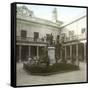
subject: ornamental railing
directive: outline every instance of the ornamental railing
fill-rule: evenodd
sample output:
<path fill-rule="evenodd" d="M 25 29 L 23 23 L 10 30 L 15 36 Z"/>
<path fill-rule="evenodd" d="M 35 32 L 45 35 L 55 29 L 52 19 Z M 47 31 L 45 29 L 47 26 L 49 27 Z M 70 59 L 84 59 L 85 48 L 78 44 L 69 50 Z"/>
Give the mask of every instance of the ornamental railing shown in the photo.
<path fill-rule="evenodd" d="M 23 37 L 17 36 L 16 40 L 22 42 L 36 42 L 47 43 L 46 40 L 45 40 L 42 38 L 37 38 L 27 37 Z"/>
<path fill-rule="evenodd" d="M 63 40 L 65 42 L 77 40 L 85 40 L 86 38 L 86 36 L 80 35 L 77 35 L 69 37 L 64 37 Z"/>

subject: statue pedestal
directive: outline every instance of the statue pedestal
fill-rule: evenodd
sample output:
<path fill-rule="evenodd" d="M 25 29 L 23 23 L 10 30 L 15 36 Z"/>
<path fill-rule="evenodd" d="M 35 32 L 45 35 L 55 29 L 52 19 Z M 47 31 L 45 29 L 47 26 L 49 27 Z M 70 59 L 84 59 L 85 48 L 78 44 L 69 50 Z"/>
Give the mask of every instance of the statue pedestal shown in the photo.
<path fill-rule="evenodd" d="M 56 63 L 55 56 L 55 47 L 48 47 L 48 54 L 50 61 L 50 65 L 52 65 Z"/>

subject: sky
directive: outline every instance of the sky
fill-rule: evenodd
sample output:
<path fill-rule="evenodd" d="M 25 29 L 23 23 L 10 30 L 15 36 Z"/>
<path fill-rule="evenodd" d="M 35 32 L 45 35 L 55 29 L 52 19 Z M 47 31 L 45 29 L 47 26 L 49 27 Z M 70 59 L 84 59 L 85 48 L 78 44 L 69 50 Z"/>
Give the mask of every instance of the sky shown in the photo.
<path fill-rule="evenodd" d="M 34 12 L 35 17 L 36 17 L 48 20 L 52 20 L 53 13 L 52 15 L 52 13 L 55 7 L 57 10 L 57 18 L 58 20 L 64 22 L 62 23 L 67 23 L 73 20 L 78 18 L 78 17 L 86 15 L 86 9 L 85 8 L 81 8 L 69 7 L 65 7 L 61 6 L 63 7 L 57 6 L 49 6 L 35 5 L 28 5 L 24 4 L 24 6 L 25 6 Z M 23 6 L 20 4 L 18 4 L 18 6 Z"/>

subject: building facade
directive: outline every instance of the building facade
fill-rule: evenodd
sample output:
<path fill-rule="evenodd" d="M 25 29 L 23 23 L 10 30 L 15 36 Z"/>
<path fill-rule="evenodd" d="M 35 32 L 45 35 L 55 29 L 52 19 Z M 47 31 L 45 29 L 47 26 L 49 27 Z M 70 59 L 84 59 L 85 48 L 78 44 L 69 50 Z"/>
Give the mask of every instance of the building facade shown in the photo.
<path fill-rule="evenodd" d="M 54 36 L 53 37 L 53 43 L 55 43 L 57 36 L 61 35 L 58 33 L 60 33 L 60 29 L 59 25 L 55 22 L 53 22 L 46 20 L 35 17 L 32 15 L 32 11 L 29 11 L 27 7 L 23 6 L 18 8 L 17 9 L 17 34 L 16 32 L 17 38 L 17 61 L 22 61 L 27 60 L 25 59 L 29 56 L 33 57 L 34 56 L 39 57 L 42 53 L 42 49 L 47 46 L 47 43 L 48 45 L 50 40 L 49 39 L 50 35 Z"/>
<path fill-rule="evenodd" d="M 49 37 L 52 36 L 53 38 L 53 44 L 57 44 L 56 43 L 58 37 L 61 44 L 62 42 L 63 49 L 61 51 L 60 55 L 60 59 L 64 59 L 68 61 L 72 61 L 72 58 L 76 60 L 80 60 L 78 59 L 85 60 L 86 58 L 86 36 L 87 31 L 86 24 L 86 16 L 81 17 L 67 24 L 62 24 L 62 22 L 57 20 L 57 13 L 56 8 L 54 9 L 53 14 L 53 21 L 46 20 L 39 18 L 35 17 L 33 11 L 29 10 L 28 8 L 24 6 L 19 6 L 21 7 L 17 7 L 17 19 L 16 21 L 17 25 L 16 36 L 17 54 L 17 61 L 19 61 L 19 62 L 27 60 L 28 57 L 38 57 L 43 54 L 43 48 L 47 47 L 50 43 L 50 41 Z"/>
<path fill-rule="evenodd" d="M 70 60 L 68 61 L 73 60 L 78 60 L 85 61 L 86 59 L 86 48 L 87 44 L 86 46 L 87 42 L 87 39 L 86 41 L 87 37 L 87 19 L 86 15 L 84 16 L 83 16 L 67 24 L 62 26 L 61 29 L 61 40 L 63 40 L 63 43 L 64 49 L 62 53 L 62 57 L 66 60 Z"/>

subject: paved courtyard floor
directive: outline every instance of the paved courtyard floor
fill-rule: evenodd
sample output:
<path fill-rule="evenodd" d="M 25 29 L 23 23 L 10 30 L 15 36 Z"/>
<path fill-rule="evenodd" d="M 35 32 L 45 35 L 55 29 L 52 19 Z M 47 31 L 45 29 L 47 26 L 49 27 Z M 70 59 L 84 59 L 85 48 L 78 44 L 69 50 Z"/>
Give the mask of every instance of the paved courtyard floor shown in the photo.
<path fill-rule="evenodd" d="M 41 76 L 31 75 L 26 72 L 23 68 L 23 64 L 21 63 L 17 63 L 17 86 L 32 85 L 47 84 L 63 83 L 67 83 L 80 82 L 85 82 L 86 80 L 86 75 L 87 77 L 86 73 L 87 75 L 86 70 L 86 63 L 84 63 L 80 62 L 80 70 L 63 73 L 60 73 L 52 75 L 46 76 Z"/>

